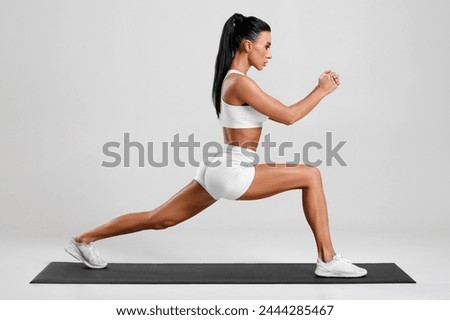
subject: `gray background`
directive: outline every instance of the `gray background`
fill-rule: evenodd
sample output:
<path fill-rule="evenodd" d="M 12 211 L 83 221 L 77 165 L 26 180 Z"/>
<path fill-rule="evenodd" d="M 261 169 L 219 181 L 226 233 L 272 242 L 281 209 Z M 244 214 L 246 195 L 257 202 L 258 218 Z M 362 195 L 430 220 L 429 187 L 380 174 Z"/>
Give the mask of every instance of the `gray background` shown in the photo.
<path fill-rule="evenodd" d="M 0 1 L 0 209 L 1 299 L 83 298 L 108 299 L 180 299 L 265 298 L 269 299 L 324 298 L 450 298 L 450 276 L 433 271 L 437 264 L 448 270 L 449 217 L 448 212 L 449 173 L 448 84 L 450 45 L 449 5 L 448 1 L 231 1 Z M 171 141 L 177 132 L 184 141 L 193 132 L 198 142 L 222 141 L 221 131 L 211 103 L 210 92 L 221 29 L 227 18 L 236 12 L 260 17 L 272 26 L 273 59 L 262 73 L 254 69 L 249 73 L 265 91 L 289 105 L 309 94 L 322 70 L 332 69 L 340 73 L 342 85 L 304 119 L 290 127 L 271 122 L 263 128 L 276 142 L 292 141 L 298 152 L 308 140 L 325 144 L 325 132 L 333 132 L 333 141 L 348 141 L 340 153 L 349 166 L 321 166 L 335 247 L 354 262 L 395 262 L 418 281 L 418 285 L 332 286 L 46 286 L 27 284 L 50 261 L 73 261 L 62 249 L 70 237 L 123 213 L 153 209 L 193 179 L 196 167 L 170 165 L 164 168 L 138 167 L 135 160 L 130 168 L 102 168 L 102 145 L 109 141 L 122 142 L 125 131 L 140 143 Z M 315 262 L 316 254 L 314 241 L 302 213 L 300 191 L 291 191 L 267 199 L 247 202 L 220 201 L 190 221 L 168 230 L 144 232 L 101 241 L 96 245 L 109 262 Z M 324 158 L 323 150 L 311 155 Z"/>

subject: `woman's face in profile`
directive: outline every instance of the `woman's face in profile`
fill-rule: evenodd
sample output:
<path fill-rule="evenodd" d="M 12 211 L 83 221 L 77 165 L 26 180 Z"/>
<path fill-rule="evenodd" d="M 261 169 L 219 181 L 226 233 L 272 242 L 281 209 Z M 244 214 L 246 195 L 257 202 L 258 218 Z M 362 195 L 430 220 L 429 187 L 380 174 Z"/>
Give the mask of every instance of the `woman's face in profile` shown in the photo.
<path fill-rule="evenodd" d="M 249 53 L 249 58 L 250 62 L 256 69 L 261 70 L 265 67 L 268 62 L 272 57 L 271 52 L 271 33 L 268 31 L 262 31 L 256 39 L 252 43 L 252 47 Z"/>

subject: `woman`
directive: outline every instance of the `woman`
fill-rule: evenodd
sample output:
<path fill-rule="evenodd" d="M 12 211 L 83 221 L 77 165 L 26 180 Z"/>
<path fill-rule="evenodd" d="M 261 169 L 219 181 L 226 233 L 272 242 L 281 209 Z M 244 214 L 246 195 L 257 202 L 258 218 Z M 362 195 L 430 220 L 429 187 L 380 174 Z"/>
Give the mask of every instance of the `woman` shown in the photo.
<path fill-rule="evenodd" d="M 287 125 L 293 124 L 305 116 L 326 96 L 335 90 L 340 83 L 338 73 L 326 71 L 320 75 L 318 84 L 308 96 L 289 107 L 263 92 L 252 79 L 245 75 L 251 66 L 261 71 L 271 58 L 271 29 L 266 23 L 255 17 L 246 17 L 237 13 L 228 19 L 223 28 L 216 62 L 212 96 L 217 115 L 224 134 L 224 150 L 219 151 L 209 162 L 204 162 L 197 170 L 196 177 L 190 183 L 161 206 L 149 211 L 125 214 L 105 224 L 72 239 L 66 248 L 67 252 L 91 268 L 104 268 L 108 264 L 100 258 L 93 244 L 97 240 L 119 235 L 150 229 L 163 229 L 173 226 L 194 216 L 222 198 L 233 200 L 251 200 L 265 198 L 288 190 L 302 189 L 302 202 L 305 216 L 313 232 L 317 244 L 318 256 L 315 274 L 324 277 L 359 277 L 367 275 L 367 271 L 354 265 L 335 252 L 331 240 L 326 202 L 323 190 L 320 172 L 317 168 L 301 164 L 292 166 L 281 163 L 271 165 L 254 163 L 255 153 L 261 133 L 263 122 L 268 119 Z"/>

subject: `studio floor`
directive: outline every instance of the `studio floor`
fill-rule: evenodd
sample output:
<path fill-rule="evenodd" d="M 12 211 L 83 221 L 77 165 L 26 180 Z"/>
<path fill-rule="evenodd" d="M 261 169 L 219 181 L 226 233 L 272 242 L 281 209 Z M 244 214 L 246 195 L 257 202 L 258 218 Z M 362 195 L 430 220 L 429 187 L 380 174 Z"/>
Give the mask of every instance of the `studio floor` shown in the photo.
<path fill-rule="evenodd" d="M 450 300 L 450 282 L 448 246 L 450 242 L 450 234 L 444 230 L 428 231 L 426 237 L 421 236 L 420 231 L 388 232 L 375 231 L 358 234 L 341 231 L 336 232 L 339 237 L 339 245 L 347 250 L 346 255 L 355 262 L 394 262 L 415 280 L 417 284 L 313 285 L 84 285 L 28 284 L 50 261 L 74 261 L 64 251 L 65 241 L 22 241 L 18 239 L 0 242 L 0 252 L 4 260 L 0 267 L 1 281 L 0 298 L 4 300 L 53 299 L 142 300 L 190 300 L 194 299 L 207 300 L 233 300 L 237 299 L 254 300 L 301 300 L 333 300 L 348 299 L 355 300 L 416 299 Z M 143 233 L 138 237 L 119 237 L 102 242 L 97 245 L 103 256 L 108 256 L 111 262 L 274 262 L 312 262 L 313 253 L 306 255 L 301 258 L 292 256 L 292 247 L 273 242 L 271 246 L 264 246 L 264 250 L 252 250 L 250 254 L 245 246 L 231 240 L 223 244 L 223 250 L 217 250 L 215 241 L 202 241 L 203 234 L 190 235 L 190 241 L 201 241 L 202 245 L 188 253 L 183 246 L 179 251 L 170 249 L 171 244 L 167 243 L 168 249 L 155 250 L 155 257 L 144 259 L 142 254 L 145 237 Z M 165 241 L 177 233 L 172 231 L 172 235 L 155 235 Z M 305 244 L 310 245 L 314 242 L 305 235 Z M 216 238 L 220 240 L 222 236 L 219 231 Z M 241 251 L 231 250 L 241 246 Z"/>

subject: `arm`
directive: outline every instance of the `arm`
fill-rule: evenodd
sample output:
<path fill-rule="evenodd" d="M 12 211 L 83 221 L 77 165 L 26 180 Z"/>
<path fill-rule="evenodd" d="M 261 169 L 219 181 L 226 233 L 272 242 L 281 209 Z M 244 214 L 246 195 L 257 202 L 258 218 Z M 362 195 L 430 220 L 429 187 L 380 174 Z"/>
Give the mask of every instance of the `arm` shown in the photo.
<path fill-rule="evenodd" d="M 287 125 L 291 125 L 305 116 L 316 107 L 319 102 L 327 95 L 334 91 L 340 83 L 338 75 L 332 72 L 327 70 L 319 78 L 319 83 L 305 98 L 290 106 L 285 105 L 276 99 L 267 94 L 251 79 L 247 77 L 240 77 L 236 83 L 235 90 L 236 96 L 241 100 L 245 102 L 261 113 L 266 115 L 273 120 Z"/>

